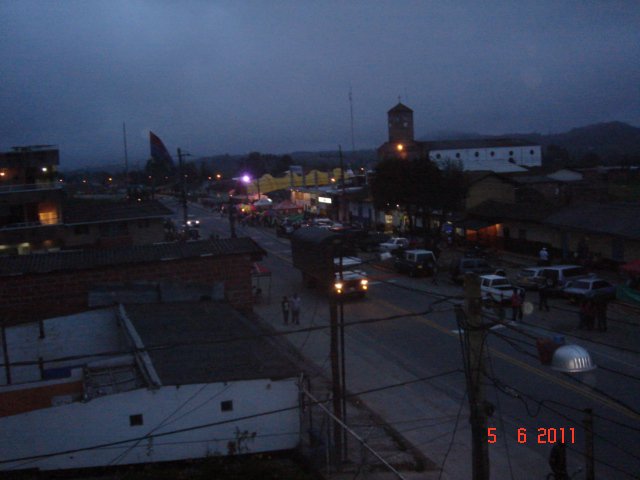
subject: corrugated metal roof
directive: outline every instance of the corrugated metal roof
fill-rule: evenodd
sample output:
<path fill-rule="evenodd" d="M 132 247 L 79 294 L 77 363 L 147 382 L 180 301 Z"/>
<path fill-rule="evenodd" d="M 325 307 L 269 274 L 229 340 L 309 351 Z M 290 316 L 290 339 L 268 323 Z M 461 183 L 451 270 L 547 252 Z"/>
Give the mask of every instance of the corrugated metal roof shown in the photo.
<path fill-rule="evenodd" d="M 570 206 L 550 215 L 546 220 L 548 224 L 580 231 L 600 233 L 635 239 L 640 239 L 640 203 L 589 203 Z"/>
<path fill-rule="evenodd" d="M 108 200 L 71 198 L 65 201 L 63 205 L 63 222 L 68 225 L 92 223 L 103 223 L 113 221 L 117 221 L 150 218 L 165 217 L 170 215 L 174 212 L 165 206 L 158 200 L 147 200 L 142 202 L 116 201 Z"/>
<path fill-rule="evenodd" d="M 296 377 L 300 370 L 285 356 L 278 349 L 269 337 L 267 332 L 226 304 L 213 302 L 175 303 L 126 305 L 125 310 L 149 354 L 160 379 L 164 385 L 176 385 L 257 379 L 279 379 Z"/>
<path fill-rule="evenodd" d="M 0 257 L 0 276 L 6 276 L 24 274 L 43 273 L 55 271 L 74 271 L 123 264 L 130 264 L 204 256 L 217 256 L 241 254 L 264 256 L 266 252 L 250 238 L 238 238 L 234 239 L 206 240 L 190 242 L 176 242 L 111 248 L 107 249 L 84 250 Z"/>

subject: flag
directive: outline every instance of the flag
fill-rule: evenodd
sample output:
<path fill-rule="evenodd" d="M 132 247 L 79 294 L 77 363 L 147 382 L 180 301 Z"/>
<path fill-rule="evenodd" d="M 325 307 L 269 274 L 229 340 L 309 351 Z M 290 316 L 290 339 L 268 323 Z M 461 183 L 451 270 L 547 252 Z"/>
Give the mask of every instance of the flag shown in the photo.
<path fill-rule="evenodd" d="M 163 162 L 167 162 L 171 165 L 174 163 L 171 156 L 163 143 L 160 138 L 150 131 L 149 133 L 150 137 L 150 150 L 151 156 L 154 160 Z"/>

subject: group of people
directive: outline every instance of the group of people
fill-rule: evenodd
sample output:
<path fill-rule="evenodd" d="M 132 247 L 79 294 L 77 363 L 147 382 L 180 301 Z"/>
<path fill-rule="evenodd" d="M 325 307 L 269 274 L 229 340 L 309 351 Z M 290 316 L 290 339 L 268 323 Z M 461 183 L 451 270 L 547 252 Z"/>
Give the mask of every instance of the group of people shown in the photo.
<path fill-rule="evenodd" d="M 291 315 L 291 324 L 296 325 L 300 325 L 300 318 L 301 300 L 298 294 L 294 293 L 290 298 L 284 295 L 281 302 L 281 306 L 283 317 L 284 326 L 289 324 L 289 318 Z"/>
<path fill-rule="evenodd" d="M 593 330 L 595 326 L 600 331 L 607 331 L 607 309 L 608 305 L 606 300 L 602 299 L 585 298 L 581 303 L 579 312 L 580 320 L 578 328 L 582 329 Z"/>

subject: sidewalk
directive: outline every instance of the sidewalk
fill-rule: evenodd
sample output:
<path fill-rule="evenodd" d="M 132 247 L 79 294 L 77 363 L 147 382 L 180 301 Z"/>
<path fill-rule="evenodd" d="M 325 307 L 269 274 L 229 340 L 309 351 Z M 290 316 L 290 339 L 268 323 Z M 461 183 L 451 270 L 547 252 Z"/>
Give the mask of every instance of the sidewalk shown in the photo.
<path fill-rule="evenodd" d="M 400 470 L 404 478 L 432 480 L 455 480 L 471 477 L 471 437 L 467 399 L 453 400 L 446 390 L 435 382 L 420 382 L 403 387 L 368 394 L 350 400 L 346 422 L 396 468 Z M 321 382 L 327 386 L 330 377 L 329 332 L 326 328 L 307 332 L 304 328 L 328 326 L 328 312 L 318 312 L 314 307 L 311 294 L 301 289 L 299 282 L 287 281 L 274 274 L 272 281 L 270 302 L 260 303 L 254 307 L 255 314 L 273 330 L 280 332 L 302 330 L 283 337 L 294 350 L 300 353 L 300 360 L 312 377 L 312 382 Z M 349 329 L 347 333 L 347 372 L 359 372 L 348 377 L 348 392 L 361 392 L 387 385 L 413 381 L 416 377 L 386 351 L 383 345 L 372 343 L 369 338 Z M 547 472 L 547 458 L 515 444 L 515 436 L 506 448 L 503 443 L 490 446 L 491 478 L 510 478 L 511 468 L 516 478 L 544 478 Z M 362 478 L 384 479 L 397 478 L 371 455 L 365 456 L 354 439 L 349 441 L 349 458 L 352 462 L 344 467 L 344 471 L 330 475 L 331 479 Z M 296 291 L 301 292 L 303 308 L 300 326 L 284 325 L 280 308 L 280 298 Z M 439 473 L 444 462 L 444 473 Z M 264 263 L 269 266 L 269 256 Z"/>

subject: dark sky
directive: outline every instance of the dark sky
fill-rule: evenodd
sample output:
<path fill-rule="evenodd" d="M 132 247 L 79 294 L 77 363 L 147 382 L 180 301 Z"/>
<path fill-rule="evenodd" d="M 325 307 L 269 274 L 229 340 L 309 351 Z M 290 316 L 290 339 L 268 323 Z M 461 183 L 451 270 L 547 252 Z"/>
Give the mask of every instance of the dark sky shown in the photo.
<path fill-rule="evenodd" d="M 414 110 L 417 137 L 447 130 L 500 134 L 512 132 L 558 132 L 598 122 L 620 120 L 640 127 L 640 4 L 637 0 L 487 1 L 270 1 L 44 1 L 0 1 L 0 151 L 15 145 L 58 144 L 63 168 L 124 162 L 122 124 L 126 121 L 130 162 L 143 164 L 149 156 L 148 131 L 152 130 L 163 140 L 173 155 L 179 146 L 197 156 L 217 154 L 280 153 L 302 150 L 351 149 L 349 90 L 352 86 L 355 148 L 374 148 L 386 140 L 386 112 L 399 98 Z"/>

